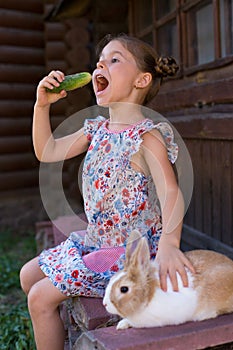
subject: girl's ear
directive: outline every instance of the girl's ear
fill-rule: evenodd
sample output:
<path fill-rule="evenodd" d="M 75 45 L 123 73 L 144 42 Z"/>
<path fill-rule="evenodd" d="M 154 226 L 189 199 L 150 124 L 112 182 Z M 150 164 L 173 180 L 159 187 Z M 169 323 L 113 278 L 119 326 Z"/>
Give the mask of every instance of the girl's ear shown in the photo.
<path fill-rule="evenodd" d="M 151 73 L 147 72 L 143 73 L 142 71 L 137 79 L 135 84 L 135 88 L 146 88 L 150 84 L 152 80 L 152 76 Z"/>

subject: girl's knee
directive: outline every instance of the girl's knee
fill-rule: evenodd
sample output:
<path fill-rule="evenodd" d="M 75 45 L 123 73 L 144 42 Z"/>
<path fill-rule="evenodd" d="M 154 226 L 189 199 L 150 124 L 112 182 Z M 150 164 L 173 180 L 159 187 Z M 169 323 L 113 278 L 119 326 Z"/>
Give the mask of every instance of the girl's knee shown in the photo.
<path fill-rule="evenodd" d="M 38 258 L 36 258 L 28 262 L 21 268 L 19 277 L 20 277 L 21 288 L 22 288 L 27 296 L 32 286 L 44 276 L 42 272 L 39 267 L 38 262 Z"/>
<path fill-rule="evenodd" d="M 28 293 L 28 308 L 30 312 L 30 314 L 41 312 L 43 312 L 44 304 L 43 300 L 43 295 L 46 294 L 46 291 L 41 290 L 39 283 L 35 283 L 30 289 Z"/>
<path fill-rule="evenodd" d="M 19 275 L 21 287 L 25 294 L 27 295 L 29 292 L 31 286 L 29 284 L 29 276 L 30 278 L 28 271 L 29 273 L 27 266 L 27 264 L 26 264 L 21 268 L 20 273 L 20 275 Z"/>
<path fill-rule="evenodd" d="M 43 278 L 43 279 L 34 284 L 31 288 L 28 294 L 28 307 L 31 315 L 33 314 L 35 315 L 53 313 L 58 308 L 59 304 L 68 298 L 61 294 L 61 292 L 47 279 L 49 278 Z"/>

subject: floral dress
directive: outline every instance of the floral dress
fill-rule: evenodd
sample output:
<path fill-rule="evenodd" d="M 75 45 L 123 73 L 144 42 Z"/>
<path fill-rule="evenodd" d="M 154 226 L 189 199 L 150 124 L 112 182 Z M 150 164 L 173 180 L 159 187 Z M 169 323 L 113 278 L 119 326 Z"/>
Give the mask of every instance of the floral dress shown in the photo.
<path fill-rule="evenodd" d="M 123 268 L 127 238 L 133 229 L 139 230 L 141 234 L 147 236 L 152 259 L 156 254 L 158 243 L 162 230 L 161 211 L 153 179 L 134 169 L 131 163 L 131 157 L 139 151 L 140 145 L 143 141 L 141 137 L 144 133 L 155 129 L 159 130 L 163 137 L 166 145 L 169 160 L 174 164 L 178 155 L 178 147 L 174 140 L 173 132 L 171 126 L 165 122 L 154 124 L 152 120 L 145 119 L 123 130 L 111 132 L 108 128 L 108 120 L 100 116 L 94 119 L 86 119 L 84 126 L 84 132 L 90 143 L 85 159 L 83 169 L 83 191 L 85 212 L 88 220 L 88 224 L 85 236 L 78 231 L 71 233 L 67 240 L 56 247 L 43 251 L 39 257 L 39 264 L 42 270 L 59 290 L 67 296 L 83 296 L 102 297 L 108 281 L 115 272 Z"/>

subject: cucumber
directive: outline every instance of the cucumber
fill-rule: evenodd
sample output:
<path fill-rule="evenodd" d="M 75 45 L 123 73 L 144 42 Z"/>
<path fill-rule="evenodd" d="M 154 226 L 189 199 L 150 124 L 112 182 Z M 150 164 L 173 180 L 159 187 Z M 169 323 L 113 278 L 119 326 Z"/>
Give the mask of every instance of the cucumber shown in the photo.
<path fill-rule="evenodd" d="M 80 88 L 84 86 L 90 82 L 92 78 L 91 74 L 87 72 L 80 72 L 82 73 L 78 73 L 70 75 L 65 76 L 65 79 L 62 81 L 58 87 L 54 87 L 53 89 L 46 88 L 47 91 L 53 93 L 58 93 L 63 90 L 68 91 L 74 90 L 75 89 Z"/>

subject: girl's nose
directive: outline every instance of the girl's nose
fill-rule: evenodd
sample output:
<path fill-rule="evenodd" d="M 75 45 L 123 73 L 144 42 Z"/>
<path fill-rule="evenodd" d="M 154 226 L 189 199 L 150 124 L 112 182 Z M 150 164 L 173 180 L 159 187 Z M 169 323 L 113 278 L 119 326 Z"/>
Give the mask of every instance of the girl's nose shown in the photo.
<path fill-rule="evenodd" d="M 104 67 L 104 63 L 101 59 L 99 62 L 98 60 L 96 67 L 97 65 L 97 68 L 103 69 Z"/>

